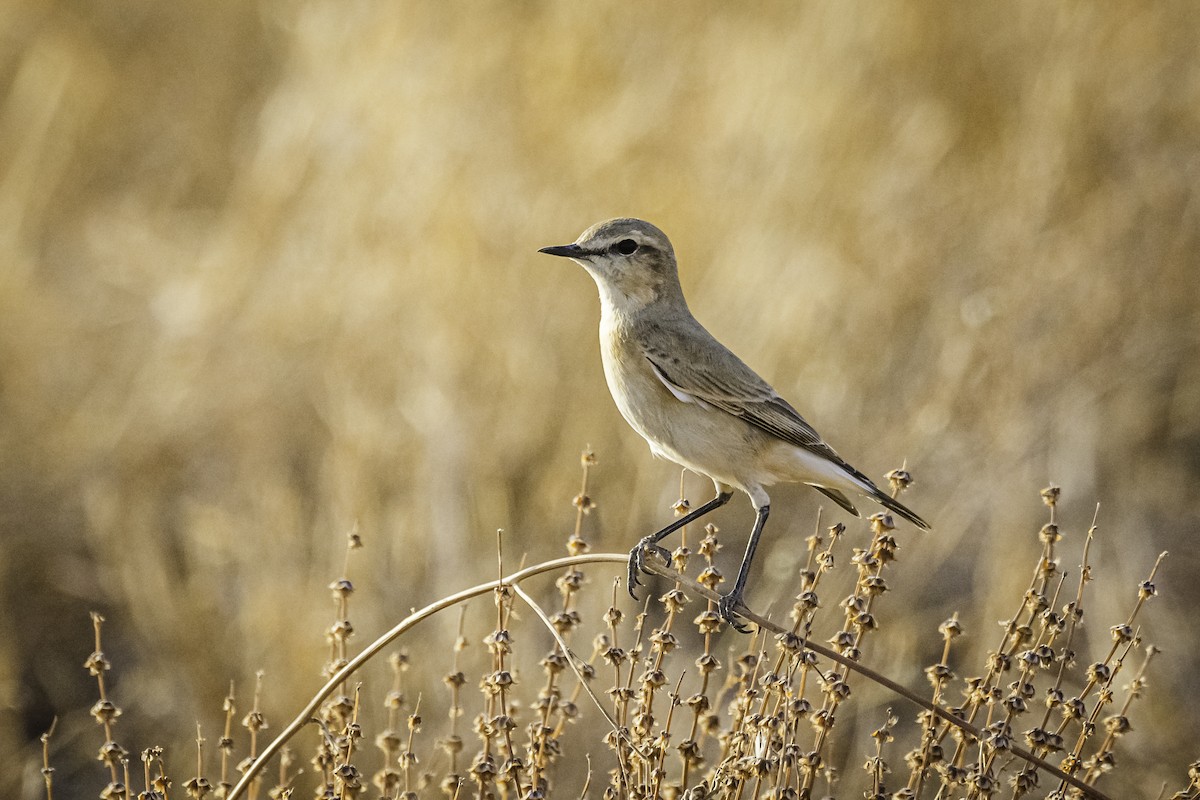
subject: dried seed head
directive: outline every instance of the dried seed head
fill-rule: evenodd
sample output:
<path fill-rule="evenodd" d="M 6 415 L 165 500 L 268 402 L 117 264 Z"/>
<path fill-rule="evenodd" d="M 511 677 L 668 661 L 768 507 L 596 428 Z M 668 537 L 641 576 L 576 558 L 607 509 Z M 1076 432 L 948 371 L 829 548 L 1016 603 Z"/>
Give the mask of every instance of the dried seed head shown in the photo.
<path fill-rule="evenodd" d="M 803 592 L 796 597 L 796 603 L 793 609 L 792 618 L 796 619 L 813 611 L 820 607 L 819 597 L 816 592 L 809 590 Z"/>
<path fill-rule="evenodd" d="M 842 653 L 847 649 L 854 646 L 855 639 L 854 634 L 849 631 L 841 630 L 827 641 Z"/>
<path fill-rule="evenodd" d="M 561 576 L 556 581 L 556 586 L 562 593 L 567 594 L 574 592 L 580 589 L 584 582 L 584 574 L 579 570 L 575 568 L 570 568 Z"/>
<path fill-rule="evenodd" d="M 652 669 L 643 674 L 641 681 L 642 685 L 649 688 L 658 688 L 664 685 L 667 680 L 665 673 L 659 669 Z"/>
<path fill-rule="evenodd" d="M 566 656 L 557 650 L 548 654 L 539 662 L 548 675 L 555 675 L 560 673 L 569 666 Z"/>
<path fill-rule="evenodd" d="M 1065 628 L 1065 620 L 1063 616 L 1051 609 L 1047 609 L 1041 613 L 1041 622 L 1044 629 L 1048 632 L 1056 634 L 1062 632 Z"/>
<path fill-rule="evenodd" d="M 692 553 L 690 549 L 681 544 L 671 552 L 671 566 L 681 573 L 686 571 L 688 561 Z"/>
<path fill-rule="evenodd" d="M 668 613 L 674 614 L 682 612 L 686 604 L 690 602 L 689 598 L 684 594 L 682 590 L 676 588 L 668 591 L 659 599 Z"/>
<path fill-rule="evenodd" d="M 700 633 L 705 634 L 714 633 L 720 630 L 722 622 L 718 614 L 715 610 L 704 610 L 693 621 Z"/>
<path fill-rule="evenodd" d="M 241 723 L 243 727 L 250 731 L 255 732 L 265 729 L 269 727 L 263 713 L 256 710 L 250 712 L 242 719 Z"/>
<path fill-rule="evenodd" d="M 336 769 L 334 773 L 338 778 L 344 784 L 346 789 L 352 791 L 361 787 L 361 773 L 353 764 L 343 764 Z"/>
<path fill-rule="evenodd" d="M 1006 698 L 1003 704 L 1006 710 L 1015 715 L 1026 712 L 1027 706 L 1025 700 L 1019 695 L 1014 694 Z M 997 749 L 1007 749 L 1007 747 L 1003 748 L 997 747 Z"/>
<path fill-rule="evenodd" d="M 938 630 L 946 640 L 951 640 L 961 635 L 963 630 L 956 613 L 939 625 Z"/>
<path fill-rule="evenodd" d="M 184 788 L 189 797 L 199 800 L 203 798 L 213 790 L 212 784 L 205 777 L 199 776 L 189 780 L 184 784 Z"/>
<path fill-rule="evenodd" d="M 880 511 L 873 514 L 868 518 L 873 533 L 877 535 L 890 531 L 895 530 L 895 525 L 894 520 L 889 513 Z"/>
<path fill-rule="evenodd" d="M 577 610 L 571 610 L 567 611 L 561 611 L 551 616 L 551 622 L 560 634 L 564 634 L 578 627 L 582 623 L 582 619 Z"/>
<path fill-rule="evenodd" d="M 889 488 L 896 494 L 900 494 L 913 483 L 913 477 L 904 467 L 897 469 L 893 469 L 884 475 L 889 484 Z"/>
<path fill-rule="evenodd" d="M 678 645 L 678 640 L 676 636 L 667 630 L 657 629 L 650 635 L 650 641 L 655 648 L 663 653 L 668 653 L 674 650 Z"/>
<path fill-rule="evenodd" d="M 1073 697 L 1063 703 L 1061 709 L 1064 717 L 1079 720 L 1084 719 L 1087 714 L 1087 710 L 1083 700 L 1078 697 Z"/>
<path fill-rule="evenodd" d="M 94 704 L 90 711 L 91 715 L 95 718 L 98 724 L 106 724 L 114 722 L 122 713 L 121 709 L 108 700 L 101 700 Z"/>
<path fill-rule="evenodd" d="M 602 654 L 602 658 L 613 666 L 618 666 L 622 664 L 627 660 L 628 656 L 624 649 L 615 647 L 608 647 Z"/>
<path fill-rule="evenodd" d="M 711 560 L 719 552 L 722 547 L 717 538 L 719 530 L 715 525 L 710 523 L 705 526 L 705 536 L 701 541 L 698 551 L 703 557 Z"/>
<path fill-rule="evenodd" d="M 710 653 L 705 653 L 696 659 L 696 664 L 702 675 L 706 675 L 716 670 L 721 668 L 721 663 L 719 659 Z"/>
<path fill-rule="evenodd" d="M 1133 729 L 1128 718 L 1124 715 L 1113 715 L 1105 719 L 1105 727 L 1107 732 L 1115 736 L 1128 732 Z"/>
<path fill-rule="evenodd" d="M 864 611 L 855 615 L 852 625 L 859 631 L 873 630 L 877 628 L 878 624 L 873 614 Z"/>
<path fill-rule="evenodd" d="M 484 638 L 484 642 L 488 647 L 490 652 L 499 655 L 506 655 L 512 652 L 512 638 L 510 632 L 504 629 L 494 631 Z"/>
<path fill-rule="evenodd" d="M 375 741 L 376 746 L 385 752 L 394 752 L 399 750 L 403 742 L 399 732 L 393 729 L 385 729 L 376 736 Z"/>
<path fill-rule="evenodd" d="M 899 544 L 895 537 L 889 534 L 885 534 L 877 537 L 873 545 L 874 553 L 879 560 L 884 563 L 888 563 L 896 559 L 896 554 L 899 549 Z"/>
<path fill-rule="evenodd" d="M 968 770 L 950 763 L 941 763 L 936 769 L 943 781 L 951 785 L 960 785 L 964 783 L 968 776 Z"/>
<path fill-rule="evenodd" d="M 1041 496 L 1045 505 L 1050 507 L 1054 507 L 1058 501 L 1061 493 L 1061 487 L 1052 484 L 1041 490 Z"/>
<path fill-rule="evenodd" d="M 849 684 L 839 679 L 829 682 L 826 687 L 826 693 L 840 701 L 849 697 L 851 693 Z"/>
<path fill-rule="evenodd" d="M 622 621 L 624 614 L 621 610 L 615 607 L 609 607 L 604 616 L 605 623 L 611 628 L 616 627 Z"/>
<path fill-rule="evenodd" d="M 846 609 L 848 616 L 852 616 L 855 614 L 865 611 L 868 606 L 867 598 L 857 594 L 853 594 L 846 597 L 839 605 Z"/>
<path fill-rule="evenodd" d="M 876 575 L 867 575 L 861 582 L 864 593 L 874 596 L 882 595 L 888 589 L 886 581 L 882 576 Z"/>
<path fill-rule="evenodd" d="M 799 653 L 803 647 L 804 643 L 804 639 L 800 636 L 789 631 L 784 632 L 776 635 L 777 646 L 780 651 L 791 654 Z"/>
<path fill-rule="evenodd" d="M 701 764 L 702 758 L 699 744 L 694 740 L 688 739 L 681 742 L 676 748 L 679 752 L 684 760 L 693 765 Z"/>
<path fill-rule="evenodd" d="M 831 729 L 835 723 L 835 717 L 833 713 L 827 709 L 821 709 L 811 715 L 810 723 L 816 731 Z"/>
<path fill-rule="evenodd" d="M 1030 613 L 1035 615 L 1040 614 L 1049 607 L 1049 601 L 1043 593 L 1038 591 L 1030 590 L 1025 593 L 1023 600 L 1023 604 Z"/>
<path fill-rule="evenodd" d="M 1036 647 L 1033 652 L 1037 655 L 1039 664 L 1042 668 L 1046 668 L 1052 665 L 1055 660 L 1055 654 L 1052 648 L 1045 643 Z"/>
<path fill-rule="evenodd" d="M 115 742 L 111 741 L 107 741 L 99 748 L 97 759 L 111 766 L 115 766 L 119 764 L 128 757 L 128 751 Z"/>
<path fill-rule="evenodd" d="M 476 758 L 470 769 L 470 771 L 477 781 L 484 783 L 489 783 L 493 781 L 498 772 L 494 758 L 489 754 L 479 753 Z"/>
<path fill-rule="evenodd" d="M 1113 641 L 1120 644 L 1124 644 L 1133 640 L 1135 631 L 1129 624 L 1121 624 L 1111 627 L 1110 631 Z"/>
<path fill-rule="evenodd" d="M 515 681 L 511 672 L 507 670 L 496 670 L 484 678 L 484 687 L 490 689 L 503 689 L 512 686 Z"/>
<path fill-rule="evenodd" d="M 970 783 L 976 792 L 985 796 L 992 794 L 996 789 L 996 781 L 990 774 L 986 773 L 972 775 Z"/>
<path fill-rule="evenodd" d="M 95 651 L 88 656 L 83 665 L 89 672 L 93 676 L 98 676 L 102 673 L 111 669 L 111 664 L 102 651 Z"/>
<path fill-rule="evenodd" d="M 851 557 L 851 563 L 864 569 L 873 569 L 879 566 L 880 562 L 877 556 L 873 553 L 864 549 L 856 548 Z"/>
<path fill-rule="evenodd" d="M 717 586 L 724 581 L 723 576 L 719 569 L 713 566 L 707 566 L 697 577 L 697 582 L 709 589 L 715 591 Z"/>
<path fill-rule="evenodd" d="M 100 796 L 102 800 L 125 800 L 128 796 L 128 792 L 124 784 L 118 781 L 115 781 L 110 783 L 101 791 Z"/>
<path fill-rule="evenodd" d="M 934 687 L 943 686 L 954 678 L 954 672 L 945 664 L 940 663 L 926 668 L 925 672 L 929 680 Z"/>

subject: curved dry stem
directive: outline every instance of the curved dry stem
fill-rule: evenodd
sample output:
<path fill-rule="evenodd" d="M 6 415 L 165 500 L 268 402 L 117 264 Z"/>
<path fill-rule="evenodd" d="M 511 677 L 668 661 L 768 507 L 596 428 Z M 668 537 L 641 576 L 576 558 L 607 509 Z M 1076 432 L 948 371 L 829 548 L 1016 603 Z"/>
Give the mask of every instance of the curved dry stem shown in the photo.
<path fill-rule="evenodd" d="M 413 613 L 373 642 L 329 679 L 298 715 L 262 752 L 249 766 L 229 795 L 227 800 L 237 800 L 263 768 L 301 728 L 310 722 L 324 700 L 334 693 L 341 684 L 394 640 L 423 620 L 440 611 L 489 592 L 503 585 L 514 585 L 530 577 L 572 566 L 591 563 L 628 563 L 628 554 L 599 553 L 565 557 L 530 566 L 505 577 L 472 587 L 441 599 Z M 986 737 L 980 729 L 885 676 L 817 642 L 804 640 L 804 647 L 863 676 L 981 740 Z M 1015 755 L 1076 788 L 1095 800 L 1110 800 L 1108 796 L 1076 777 L 1066 773 L 1023 748 L 1013 745 L 1009 750 Z M 649 560 L 645 565 L 647 570 L 680 583 L 692 591 L 710 600 L 719 600 L 719 594 L 664 565 Z M 752 611 L 742 608 L 737 613 L 765 630 L 779 635 L 791 632 Z"/>
<path fill-rule="evenodd" d="M 266 765 L 299 730 L 312 721 L 322 702 L 335 692 L 340 685 L 393 641 L 420 622 L 438 612 L 470 599 L 493 591 L 502 585 L 511 585 L 540 574 L 587 563 L 628 563 L 628 554 L 586 554 L 555 559 L 525 568 L 505 577 L 472 587 L 441 599 L 411 614 L 368 646 L 331 677 L 290 724 L 253 760 L 228 796 L 228 800 L 237 800 Z"/>

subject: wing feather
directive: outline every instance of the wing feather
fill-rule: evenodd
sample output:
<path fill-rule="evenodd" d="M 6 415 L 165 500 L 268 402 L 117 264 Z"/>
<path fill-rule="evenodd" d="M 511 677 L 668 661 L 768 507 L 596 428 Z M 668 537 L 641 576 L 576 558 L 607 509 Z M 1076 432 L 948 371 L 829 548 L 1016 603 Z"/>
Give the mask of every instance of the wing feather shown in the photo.
<path fill-rule="evenodd" d="M 825 442 L 811 425 L 765 381 L 735 355 L 701 328 L 689 330 L 686 335 L 656 325 L 640 337 L 644 354 L 658 377 L 677 397 L 684 395 L 735 416 L 780 439 L 818 454 L 846 468 L 858 478 L 862 475 L 852 468 Z M 707 341 L 696 341 L 698 335 Z"/>
<path fill-rule="evenodd" d="M 642 350 L 658 379 L 679 399 L 736 416 L 767 433 L 829 460 L 862 484 L 865 493 L 887 508 L 922 528 L 929 529 L 928 523 L 898 501 L 883 492 L 865 475 L 849 464 L 823 440 L 813 427 L 764 380 L 693 320 L 692 325 L 684 327 L 653 324 L 641 333 Z M 837 489 L 810 484 L 852 513 L 859 513 L 846 496 Z"/>

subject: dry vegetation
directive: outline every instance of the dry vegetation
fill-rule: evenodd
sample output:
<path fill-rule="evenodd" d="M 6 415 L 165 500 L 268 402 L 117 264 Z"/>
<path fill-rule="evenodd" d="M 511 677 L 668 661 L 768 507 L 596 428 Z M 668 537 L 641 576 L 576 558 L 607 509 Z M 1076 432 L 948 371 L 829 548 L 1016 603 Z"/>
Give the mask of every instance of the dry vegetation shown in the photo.
<path fill-rule="evenodd" d="M 823 4 L 498 4 L 70 3 L 12 0 L 0 6 L 0 551 L 0 796 L 41 797 L 42 733 L 59 717 L 50 745 L 58 800 L 96 796 L 107 780 L 90 716 L 96 689 L 78 669 L 91 648 L 90 610 L 101 612 L 113 694 L 124 709 L 115 737 L 132 751 L 162 744 L 179 793 L 198 719 L 207 738 L 206 773 L 215 782 L 222 699 L 235 679 L 241 719 L 262 669 L 261 709 L 276 726 L 312 696 L 328 614 L 322 594 L 355 524 L 368 546 L 349 568 L 368 600 L 355 607 L 354 628 L 376 634 L 418 606 L 496 575 L 492 530 L 507 529 L 506 560 L 544 561 L 571 531 L 560 504 L 575 491 L 574 454 L 588 441 L 603 454 L 587 536 L 595 551 L 620 551 L 659 524 L 679 494 L 673 469 L 652 459 L 610 405 L 595 351 L 596 296 L 586 276 L 533 252 L 609 215 L 651 218 L 673 238 L 694 313 L 778 387 L 852 462 L 876 478 L 905 458 L 920 480 L 906 497 L 937 529 L 928 537 L 897 531 L 904 555 L 863 660 L 912 689 L 941 652 L 937 626 L 957 611 L 967 633 L 948 656 L 958 675 L 984 675 L 996 620 L 1011 620 L 1040 553 L 1038 488 L 1061 483 L 1063 602 L 1073 595 L 1088 521 L 1103 503 L 1089 558 L 1101 581 L 1073 643 L 1080 671 L 1103 658 L 1160 551 L 1171 551 L 1154 582 L 1168 589 L 1148 612 L 1157 654 L 1104 788 L 1120 798 L 1179 788 L 1200 741 L 1197 553 L 1194 486 L 1200 475 L 1200 136 L 1200 7 L 1185 2 L 1134 6 Z M 747 601 L 782 621 L 800 588 L 818 497 L 799 490 L 779 492 Z M 822 748 L 856 793 L 872 732 L 897 713 L 896 744 L 880 741 L 892 791 L 906 783 L 915 712 L 867 680 L 853 679 L 854 703 Z M 404 679 L 421 686 L 431 721 L 453 706 L 440 686 L 460 623 L 446 612 L 421 624 Z M 681 643 L 655 702 L 656 726 L 706 638 L 690 627 L 702 597 L 686 588 L 692 602 L 671 624 Z M 586 658 L 610 600 L 610 566 L 590 565 L 573 645 Z M 548 635 L 515 599 L 523 702 L 533 703 Z M 565 725 L 564 753 L 592 752 L 595 792 L 609 780 L 602 718 L 576 696 L 588 725 Z M 779 659 L 774 642 L 721 635 L 722 687 L 742 652 Z M 731 549 L 737 551 L 751 518 L 742 500 L 713 515 Z M 474 658 L 497 619 L 477 601 L 464 620 Z M 1114 708 L 1144 655 L 1131 650 L 1115 685 Z M 621 600 L 620 647 L 631 647 L 636 608 Z M 849 523 L 845 553 L 870 546 L 865 522 Z M 721 739 L 709 737 L 697 779 L 720 763 Z M 675 709 L 671 748 L 694 722 L 688 705 Z M 410 704 L 373 728 L 403 730 Z M 433 760 L 433 723 L 412 744 Z M 826 596 L 829 625 L 849 584 Z M 483 671 L 464 669 L 463 705 Z M 711 686 L 714 713 L 736 697 Z M 706 482 L 690 477 L 683 495 L 701 498 Z M 646 658 L 662 609 L 644 626 Z M 614 679 L 598 661 L 597 691 Z M 674 752 L 664 782 L 681 780 Z M 363 705 L 378 706 L 383 675 Z"/>
<path fill-rule="evenodd" d="M 632 618 L 621 609 L 618 578 L 605 613 L 587 595 L 587 565 L 624 565 L 624 554 L 590 554 L 582 522 L 594 505 L 587 486 L 594 455 L 585 451 L 575 528 L 566 545 L 571 556 L 505 574 L 502 546 L 498 547 L 497 580 L 447 597 L 413 613 L 352 658 L 349 566 L 329 585 L 336 607 L 325 671 L 329 681 L 266 747 L 260 672 L 240 738 L 231 734 L 239 710 L 232 686 L 224 701 L 219 766 L 205 767 L 205 738 L 197 727 L 195 774 L 180 787 L 193 799 L 260 797 L 268 768 L 278 764 L 268 796 L 415 798 L 421 796 L 500 798 L 590 797 L 628 798 L 796 798 L 862 796 L 872 800 L 934 798 L 1109 798 L 1096 784 L 1118 766 L 1117 746 L 1132 729 L 1132 705 L 1146 694 L 1146 668 L 1159 649 L 1143 642 L 1140 613 L 1156 592 L 1160 558 L 1132 595 L 1128 615 L 1109 629 L 1111 642 L 1095 662 L 1074 650 L 1090 605 L 1092 526 L 1084 539 L 1073 593 L 1059 561 L 1058 486 L 1042 490 L 1051 518 L 1036 534 L 1041 546 L 1032 578 L 980 672 L 961 678 L 961 701 L 949 704 L 957 684 L 950 651 L 965 629 L 957 613 L 939 625 L 941 656 L 924 671 L 933 690 L 927 699 L 865 665 L 869 641 L 884 627 L 882 608 L 901 550 L 891 515 L 881 512 L 868 519 L 869 541 L 844 556 L 846 527 L 839 523 L 807 537 L 807 553 L 786 627 L 748 610 L 758 632 L 732 642 L 721 657 L 719 530 L 710 523 L 693 551 L 684 527 L 669 567 L 652 568 L 675 583 Z M 121 710 L 106 690 L 111 663 L 102 650 L 102 618 L 94 614 L 95 649 L 84 665 L 98 681 L 99 701 L 91 710 L 105 734 L 98 754 L 109 770 L 102 798 L 124 798 L 131 792 L 130 754 L 113 736 Z M 160 746 L 142 751 L 142 800 L 167 800 L 172 784 Z M 416 652 L 394 648 L 387 659 L 392 678 L 379 715 L 364 706 L 364 680 L 389 647 L 413 642 Z M 915 725 L 904 725 L 892 709 L 853 700 L 865 679 L 919 709 Z M 460 611 L 457 635 L 440 642 L 413 629 L 435 614 L 456 606 Z M 488 635 L 468 635 L 467 602 L 491 593 L 495 610 Z M 558 570 L 556 607 L 547 612 L 526 588 L 532 578 Z M 1199 761 L 1171 800 L 1200 798 Z M 849 594 L 829 612 L 821 598 L 848 578 Z M 52 800 L 55 782 L 45 735 L 42 741 L 47 798 Z M 912 482 L 909 472 L 889 473 L 894 495 Z M 1117 687 L 1131 655 L 1139 662 L 1120 694 Z M 864 722 L 874 715 L 884 720 L 865 740 Z M 296 747 L 305 727 L 314 729 L 312 746 Z M 364 544 L 352 531 L 348 555 Z M 570 641 L 592 648 L 586 661 Z M 675 513 L 686 514 L 690 503 L 680 497 Z M 449 665 L 436 686 L 439 659 Z M 517 614 L 518 598 L 533 614 Z M 699 561 L 694 581 L 683 574 Z"/>

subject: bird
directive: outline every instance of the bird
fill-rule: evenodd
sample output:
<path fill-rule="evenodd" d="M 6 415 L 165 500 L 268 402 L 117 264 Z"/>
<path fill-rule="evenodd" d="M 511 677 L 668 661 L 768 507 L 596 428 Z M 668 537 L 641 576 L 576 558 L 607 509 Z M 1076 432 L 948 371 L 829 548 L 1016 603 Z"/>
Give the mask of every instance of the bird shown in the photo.
<path fill-rule="evenodd" d="M 629 554 L 627 588 L 634 599 L 647 552 L 654 552 L 671 564 L 670 553 L 658 543 L 669 534 L 728 503 L 737 489 L 748 495 L 755 508 L 756 516 L 734 586 L 717 603 L 721 618 L 741 631 L 749 630 L 735 618 L 742 603 L 750 566 L 769 514 L 770 500 L 766 488 L 779 483 L 801 483 L 811 486 L 854 515 L 861 516 L 848 494 L 864 496 L 924 530 L 930 527 L 920 516 L 880 489 L 864 474 L 852 466 L 766 381 L 714 337 L 693 317 L 682 292 L 675 253 L 669 238 L 655 225 L 637 218 L 615 218 L 590 226 L 571 244 L 539 248 L 539 253 L 568 258 L 584 268 L 597 284 L 601 303 L 599 332 L 602 366 L 609 390 L 621 415 L 648 443 L 652 453 L 711 479 L 716 497 L 658 531 L 641 539 Z"/>

